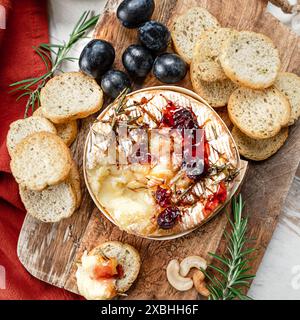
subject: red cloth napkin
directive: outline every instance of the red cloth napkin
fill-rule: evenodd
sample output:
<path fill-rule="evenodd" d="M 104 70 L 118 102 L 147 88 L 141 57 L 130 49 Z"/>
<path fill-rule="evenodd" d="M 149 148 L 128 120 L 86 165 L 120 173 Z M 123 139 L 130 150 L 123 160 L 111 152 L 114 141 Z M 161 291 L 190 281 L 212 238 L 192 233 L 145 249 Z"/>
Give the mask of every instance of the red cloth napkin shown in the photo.
<path fill-rule="evenodd" d="M 26 100 L 16 101 L 16 96 L 8 93 L 10 83 L 30 77 L 41 75 L 44 70 L 44 65 L 39 57 L 33 53 L 32 47 L 44 42 L 48 42 L 47 0 L 0 0 L 0 20 L 4 5 L 6 12 L 6 30 L 0 30 L 0 121 L 1 128 L 0 133 L 0 278 L 0 300 L 9 299 L 76 299 L 80 297 L 63 290 L 53 287 L 34 278 L 27 272 L 18 260 L 16 252 L 18 236 L 25 216 L 25 211 L 18 194 L 18 187 L 11 174 L 9 166 L 10 161 L 5 142 L 9 124 L 15 120 L 23 117 Z M 6 289 L 2 289 L 3 285 L 4 270 L 5 268 Z"/>

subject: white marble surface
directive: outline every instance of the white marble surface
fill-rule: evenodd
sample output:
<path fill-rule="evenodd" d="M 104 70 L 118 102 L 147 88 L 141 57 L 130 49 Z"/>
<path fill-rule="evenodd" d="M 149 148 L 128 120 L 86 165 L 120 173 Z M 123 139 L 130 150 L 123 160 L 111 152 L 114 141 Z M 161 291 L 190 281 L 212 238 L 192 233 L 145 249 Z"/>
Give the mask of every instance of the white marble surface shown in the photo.
<path fill-rule="evenodd" d="M 255 299 L 300 299 L 300 254 L 299 250 L 300 246 L 300 168 L 295 178 L 287 199 L 285 206 L 272 239 L 268 247 L 255 279 L 248 294 Z M 55 42 L 66 39 L 75 23 L 84 10 L 93 10 L 101 13 L 107 0 L 49 0 L 50 30 L 51 41 Z M 268 10 L 284 23 L 290 25 L 292 16 L 284 14 L 278 9 L 269 3 Z M 78 56 L 87 39 L 74 48 L 72 55 Z M 64 67 L 67 70 L 74 70 L 78 66 L 69 64 Z M 296 0 L 290 0 L 293 5 Z"/>

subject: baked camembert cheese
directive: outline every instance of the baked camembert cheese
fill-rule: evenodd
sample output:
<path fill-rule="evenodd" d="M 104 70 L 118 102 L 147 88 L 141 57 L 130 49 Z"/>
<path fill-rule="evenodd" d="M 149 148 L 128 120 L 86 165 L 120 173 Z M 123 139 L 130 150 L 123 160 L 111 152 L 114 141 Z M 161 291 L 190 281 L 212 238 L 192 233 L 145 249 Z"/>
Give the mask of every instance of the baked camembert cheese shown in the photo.
<path fill-rule="evenodd" d="M 179 92 L 165 89 L 154 89 L 121 96 L 103 112 L 92 126 L 87 143 L 85 165 L 88 186 L 92 195 L 100 205 L 102 210 L 123 230 L 137 235 L 149 237 L 159 237 L 179 234 L 195 228 L 207 220 L 222 207 L 234 192 L 234 181 L 239 173 L 239 156 L 234 142 L 226 126 L 215 112 L 206 104 Z"/>

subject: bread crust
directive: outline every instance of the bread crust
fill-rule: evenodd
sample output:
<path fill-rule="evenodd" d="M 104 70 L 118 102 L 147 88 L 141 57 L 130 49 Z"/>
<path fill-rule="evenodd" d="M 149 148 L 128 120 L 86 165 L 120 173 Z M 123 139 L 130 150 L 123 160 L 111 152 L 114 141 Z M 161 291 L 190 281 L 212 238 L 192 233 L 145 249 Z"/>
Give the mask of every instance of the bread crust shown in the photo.
<path fill-rule="evenodd" d="M 276 88 L 289 100 L 291 108 L 291 114 L 288 125 L 293 125 L 300 115 L 300 77 L 293 73 L 287 72 L 280 72 L 274 84 L 275 88 Z M 296 88 L 296 90 L 294 89 L 292 93 L 290 93 L 291 85 L 290 87 L 289 85 L 287 90 L 283 87 L 281 85 L 279 80 L 284 81 L 285 78 L 285 80 L 292 79 L 293 83 L 293 87 L 291 88 Z M 294 100 L 293 96 L 298 95 Z"/>
<path fill-rule="evenodd" d="M 73 159 L 72 162 L 71 169 L 70 171 L 69 178 L 68 178 L 71 185 L 74 191 L 76 198 L 76 209 L 78 209 L 80 207 L 82 198 L 81 187 L 80 180 L 80 176 L 76 162 Z"/>
<path fill-rule="evenodd" d="M 70 183 L 67 183 L 63 182 L 71 198 L 71 204 L 68 208 L 64 208 L 64 213 L 55 217 L 52 217 L 53 213 L 51 208 L 49 206 L 49 210 L 50 214 L 47 218 L 42 218 L 40 213 L 35 210 L 34 205 L 37 205 L 36 199 L 31 200 L 30 197 L 30 190 L 28 190 L 20 185 L 19 188 L 19 193 L 22 201 L 28 214 L 41 221 L 47 223 L 55 223 L 60 221 L 63 219 L 70 217 L 74 212 L 76 208 L 76 195 Z M 38 193 L 47 191 L 47 189 L 42 190 L 44 191 L 32 191 Z M 44 210 L 42 214 L 45 214 Z M 33 200 L 34 204 L 31 202 Z M 43 201 L 45 200 L 40 200 Z"/>
<path fill-rule="evenodd" d="M 76 138 L 78 133 L 78 129 L 77 122 L 76 120 L 73 120 L 63 124 L 56 124 L 55 126 L 57 130 L 57 135 L 64 141 L 67 146 L 69 146 L 73 143 Z"/>
<path fill-rule="evenodd" d="M 240 154 L 246 158 L 251 160 L 258 161 L 266 160 L 273 155 L 283 146 L 285 142 L 288 137 L 288 128 L 284 128 L 275 136 L 271 138 L 267 139 L 259 140 L 250 138 L 244 134 L 235 126 L 232 131 L 232 135 L 238 147 Z"/>

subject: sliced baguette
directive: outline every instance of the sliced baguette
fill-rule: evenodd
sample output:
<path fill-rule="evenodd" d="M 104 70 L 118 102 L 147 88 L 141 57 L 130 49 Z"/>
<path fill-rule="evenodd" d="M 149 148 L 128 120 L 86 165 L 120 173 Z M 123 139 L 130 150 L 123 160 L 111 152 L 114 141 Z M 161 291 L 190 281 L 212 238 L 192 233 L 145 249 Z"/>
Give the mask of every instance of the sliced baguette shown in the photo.
<path fill-rule="evenodd" d="M 299 118 L 300 114 L 300 77 L 295 74 L 286 72 L 282 73 L 279 73 L 279 74 L 274 84 L 274 86 L 286 96 L 290 103 L 291 107 L 291 116 L 289 121 L 289 125 L 292 125 Z"/>
<path fill-rule="evenodd" d="M 23 187 L 25 187 L 31 190 L 40 191 L 44 189 L 48 186 L 57 184 L 65 180 L 68 176 L 70 172 L 72 161 L 70 151 L 63 141 L 56 134 L 44 132 L 37 132 L 39 133 L 34 133 L 24 139 L 16 146 L 14 155 L 11 161 L 11 170 L 17 182 Z"/>
<path fill-rule="evenodd" d="M 129 244 L 125 244 L 117 241 L 109 241 L 102 244 L 92 250 L 90 254 L 95 255 L 103 253 L 106 257 L 111 258 L 117 258 L 118 263 L 122 266 L 124 272 L 124 276 L 116 281 L 116 288 L 118 293 L 123 293 L 127 291 L 131 287 L 133 283 L 136 279 L 139 273 L 141 265 L 141 261 L 140 256 L 137 250 Z"/>
<path fill-rule="evenodd" d="M 200 7 L 193 7 L 184 14 L 177 17 L 174 22 L 171 33 L 172 38 L 175 50 L 189 65 L 192 59 L 194 46 L 197 40 L 203 31 L 218 27 L 220 26 L 216 18 L 212 15 L 205 9 Z"/>
<path fill-rule="evenodd" d="M 254 90 L 247 88 L 239 88 L 234 91 L 230 97 L 228 105 L 228 110 L 229 116 L 233 124 L 241 130 L 246 135 L 254 139 L 264 139 L 273 137 L 280 131 L 282 127 L 286 126 L 289 122 L 291 109 L 288 101 L 278 90 L 273 87 L 262 90 Z"/>
<path fill-rule="evenodd" d="M 227 78 L 220 64 L 219 57 L 223 45 L 228 39 L 232 34 L 233 30 L 228 28 L 219 28 L 211 30 L 205 31 L 201 35 L 196 44 L 194 48 L 192 63 L 193 65 L 193 69 L 197 72 L 199 80 L 207 81 L 212 82 L 210 81 L 224 80 Z"/>
<path fill-rule="evenodd" d="M 58 133 L 55 127 L 51 122 L 46 119 L 42 117 L 29 117 L 29 118 L 17 120 L 10 124 L 10 127 L 7 136 L 7 145 L 8 151 L 11 157 L 12 157 L 15 150 L 17 144 L 19 143 L 25 138 L 33 133 L 38 132 L 44 132 L 42 131 L 49 132 L 54 134 Z"/>
<path fill-rule="evenodd" d="M 261 139 L 259 140 L 250 138 L 239 130 L 237 127 L 234 127 L 232 131 L 232 135 L 238 147 L 239 153 L 246 158 L 251 160 L 258 161 L 264 160 L 270 157 L 278 151 L 282 147 L 286 140 L 288 136 L 288 128 L 284 128 L 277 134 L 273 137 L 266 139 Z"/>
<path fill-rule="evenodd" d="M 54 124 L 55 128 L 56 128 L 57 134 L 66 144 L 68 146 L 70 146 L 74 141 L 77 135 L 78 131 L 77 121 L 73 120 L 65 123 L 59 124 Z M 39 108 L 34 111 L 33 116 L 37 116 L 44 117 L 42 112 L 42 108 Z"/>
<path fill-rule="evenodd" d="M 67 73 L 64 73 L 49 80 L 45 86 L 41 91 L 41 106 L 43 115 L 54 123 L 64 123 L 73 120 L 86 117 L 91 114 L 99 111 L 102 106 L 103 100 L 103 92 L 95 80 L 79 72 L 71 72 Z"/>
<path fill-rule="evenodd" d="M 68 178 L 71 185 L 75 193 L 76 199 L 76 209 L 80 207 L 81 203 L 82 196 L 81 189 L 80 181 L 80 177 L 77 165 L 73 159 L 72 162 L 69 178 Z"/>
<path fill-rule="evenodd" d="M 231 94 L 237 87 L 237 85 L 228 79 L 211 82 L 201 81 L 198 76 L 198 71 L 194 69 L 194 66 L 192 62 L 191 69 L 191 80 L 194 91 L 207 101 L 212 107 L 216 108 L 226 106 L 228 102 L 229 98 Z"/>
<path fill-rule="evenodd" d="M 239 32 L 235 32 L 224 45 L 220 57 L 220 62 L 223 69 L 228 78 L 240 85 L 256 89 L 262 89 L 271 86 L 274 82 L 278 74 L 280 66 L 280 60 L 278 51 L 271 40 L 264 35 L 258 33 L 247 31 L 243 31 Z"/>
<path fill-rule="evenodd" d="M 49 187 L 41 191 L 35 191 L 27 189 L 21 186 L 19 188 L 20 195 L 23 203 L 28 213 L 29 214 L 39 220 L 44 222 L 51 223 L 57 222 L 62 219 L 67 218 L 71 216 L 75 210 L 76 206 L 76 196 L 71 184 L 67 182 L 64 182 L 57 185 Z"/>

